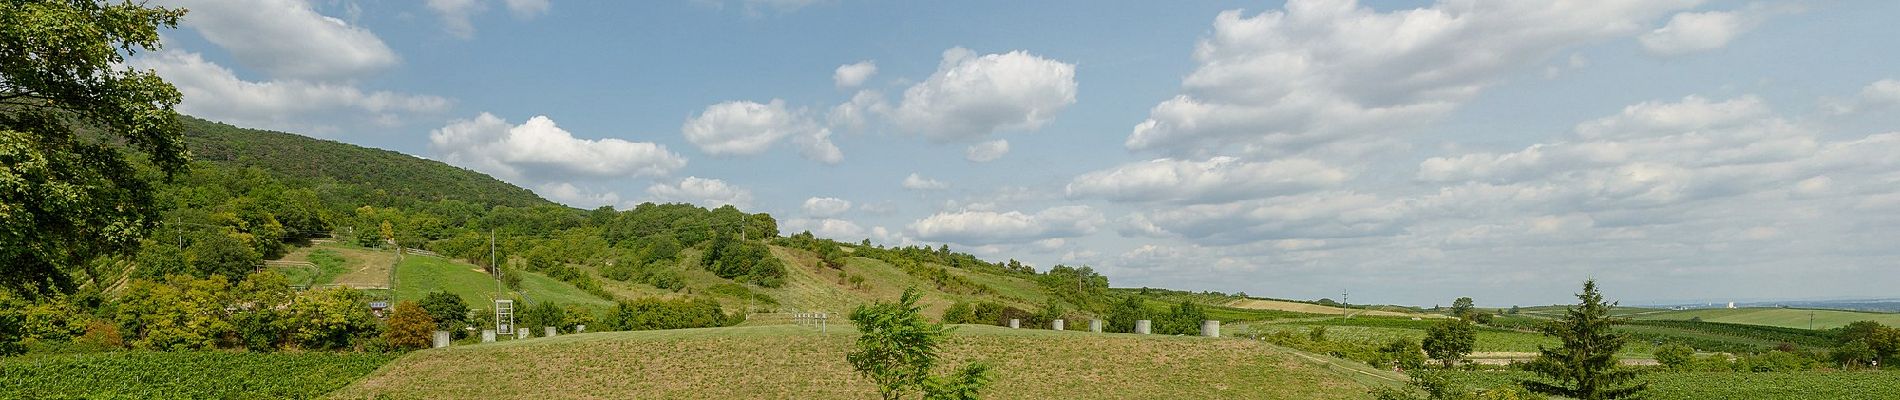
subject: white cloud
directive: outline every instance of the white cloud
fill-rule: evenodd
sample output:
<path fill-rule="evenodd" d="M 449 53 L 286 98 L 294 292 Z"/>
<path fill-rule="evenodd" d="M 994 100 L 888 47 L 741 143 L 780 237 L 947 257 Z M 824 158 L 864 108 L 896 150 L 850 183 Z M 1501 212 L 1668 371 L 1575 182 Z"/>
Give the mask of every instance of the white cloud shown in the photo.
<path fill-rule="evenodd" d="M 585 189 L 568 182 L 556 182 L 539 185 L 534 191 L 539 194 L 557 202 L 578 208 L 592 209 L 602 206 L 622 206 L 622 199 L 617 192 Z"/>
<path fill-rule="evenodd" d="M 972 245 L 983 245 L 1027 242 L 1044 239 L 1076 237 L 1093 233 L 1104 220 L 1100 213 L 1087 206 L 1065 206 L 1046 209 L 1031 215 L 1016 211 L 1003 212 L 991 211 L 963 211 L 939 213 L 913 222 L 909 227 L 921 240 Z"/>
<path fill-rule="evenodd" d="M 1098 197 L 1116 201 L 1168 201 L 1188 203 L 1228 202 L 1241 199 L 1290 194 L 1340 185 L 1352 176 L 1348 171 L 1311 159 L 1292 158 L 1261 162 L 1247 162 L 1231 157 L 1216 157 L 1203 161 L 1160 159 L 1128 164 L 1109 169 L 1091 172 L 1076 177 L 1065 189 L 1070 197 Z"/>
<path fill-rule="evenodd" d="M 843 199 L 824 197 L 812 197 L 804 201 L 802 208 L 806 214 L 818 217 L 834 217 L 842 214 L 852 208 L 852 202 Z"/>
<path fill-rule="evenodd" d="M 514 125 L 485 111 L 473 119 L 454 121 L 430 133 L 430 148 L 446 162 L 491 174 L 514 181 L 577 177 L 601 178 L 663 176 L 685 166 L 687 160 L 660 145 L 646 142 L 633 142 L 616 138 L 582 139 L 559 127 L 549 117 L 537 116 L 520 125 Z"/>
<path fill-rule="evenodd" d="M 1075 100 L 1076 88 L 1073 65 L 1033 55 L 1023 51 L 978 56 L 973 51 L 959 47 L 946 50 L 938 70 L 929 78 L 907 89 L 900 103 L 891 112 L 892 122 L 905 131 L 939 141 L 964 141 L 975 140 L 1000 131 L 1038 129 Z"/>
<path fill-rule="evenodd" d="M 902 187 L 909 190 L 940 190 L 949 188 L 949 184 L 945 182 L 933 179 L 926 178 L 916 173 L 910 173 L 902 182 Z"/>
<path fill-rule="evenodd" d="M 967 148 L 965 153 L 966 159 L 975 162 L 989 162 L 1000 158 L 1010 151 L 1009 143 L 1006 140 L 1000 139 L 982 142 L 972 145 Z"/>
<path fill-rule="evenodd" d="M 842 89 L 849 88 L 854 88 L 860 86 L 877 73 L 877 67 L 874 61 L 864 61 L 856 63 L 843 65 L 836 68 L 833 77 L 835 86 Z"/>
<path fill-rule="evenodd" d="M 1324 143 L 1386 135 L 1435 119 L 1474 97 L 1478 92 L 1517 71 L 1534 68 L 1568 48 L 1587 43 L 1641 33 L 1648 22 L 1670 11 L 1694 5 L 1695 0 L 1581 0 L 1526 2 L 1440 1 L 1427 8 L 1381 12 L 1345 0 L 1294 0 L 1281 9 L 1248 16 L 1239 10 L 1223 12 L 1215 20 L 1212 32 L 1198 44 L 1193 56 L 1200 66 L 1183 80 L 1183 94 L 1154 106 L 1148 119 L 1135 127 L 1125 143 L 1128 148 L 1202 157 L 1219 154 L 1286 154 Z"/>
<path fill-rule="evenodd" d="M 431 11 L 435 12 L 440 19 L 446 32 L 458 38 L 467 39 L 474 37 L 475 29 L 471 20 L 472 17 L 486 11 L 486 5 L 480 0 L 427 0 L 426 5 Z"/>
<path fill-rule="evenodd" d="M 181 25 L 192 28 L 207 40 L 225 49 L 242 65 L 260 69 L 277 79 L 314 80 L 342 80 L 362 76 L 397 64 L 399 60 L 396 54 L 372 32 L 339 19 L 319 14 L 304 0 L 166 0 L 159 5 L 187 7 L 190 14 L 181 20 Z"/>
<path fill-rule="evenodd" d="M 366 91 L 347 84 L 294 80 L 244 81 L 229 69 L 205 60 L 198 53 L 164 50 L 127 61 L 131 67 L 154 70 L 178 89 L 184 97 L 177 110 L 183 113 L 245 126 L 301 132 L 308 134 L 324 134 L 337 132 L 336 121 L 373 121 L 382 125 L 402 124 L 405 118 L 415 114 L 435 114 L 448 110 L 452 101 L 438 96 L 416 95 L 384 91 Z"/>
<path fill-rule="evenodd" d="M 551 9 L 551 0 L 506 0 L 505 3 L 507 8 L 518 18 L 529 18 L 545 14 Z"/>
<path fill-rule="evenodd" d="M 803 157 L 828 164 L 835 164 L 843 160 L 842 152 L 830 141 L 831 130 L 819 126 L 802 110 L 787 109 L 783 100 L 775 99 L 765 104 L 747 101 L 731 101 L 711 105 L 684 123 L 681 130 L 684 137 L 702 151 L 715 155 L 752 155 L 762 153 L 782 139 L 792 136 Z"/>
<path fill-rule="evenodd" d="M 1833 114 L 1846 114 L 1885 109 L 1900 106 L 1900 80 L 1884 79 L 1872 83 L 1864 87 L 1857 96 L 1849 100 L 1842 100 L 1832 99 L 1827 105 Z"/>
<path fill-rule="evenodd" d="M 1708 51 L 1722 48 L 1744 33 L 1757 27 L 1772 14 L 1799 11 L 1800 6 L 1789 4 L 1771 6 L 1757 3 L 1742 9 L 1729 11 L 1685 12 L 1674 14 L 1666 25 L 1642 35 L 1639 40 L 1645 50 L 1651 54 L 1662 56 L 1674 56 Z"/>
<path fill-rule="evenodd" d="M 854 242 L 875 236 L 856 223 L 848 220 L 829 218 L 812 219 L 800 218 L 785 219 L 781 224 L 781 230 L 788 233 L 811 232 L 817 237 L 847 242 Z"/>
<path fill-rule="evenodd" d="M 1415 211 L 1411 205 L 1373 195 L 1350 192 L 1318 192 L 1217 204 L 1195 204 L 1132 214 L 1121 222 L 1123 235 L 1187 238 L 1206 243 L 1227 244 L 1248 243 L 1262 240 L 1343 238 L 1396 235 L 1412 217 Z"/>
<path fill-rule="evenodd" d="M 869 90 L 861 90 L 853 95 L 851 99 L 832 108 L 826 115 L 826 122 L 831 128 L 853 133 L 863 132 L 867 127 L 872 116 L 888 113 L 889 108 L 882 95 L 877 92 Z"/>
<path fill-rule="evenodd" d="M 693 177 L 687 177 L 675 184 L 665 184 L 657 183 L 647 187 L 647 194 L 657 202 L 678 202 L 689 203 L 707 207 L 716 207 L 724 205 L 732 205 L 739 208 L 747 208 L 754 197 L 749 190 L 728 184 L 724 180 Z"/>

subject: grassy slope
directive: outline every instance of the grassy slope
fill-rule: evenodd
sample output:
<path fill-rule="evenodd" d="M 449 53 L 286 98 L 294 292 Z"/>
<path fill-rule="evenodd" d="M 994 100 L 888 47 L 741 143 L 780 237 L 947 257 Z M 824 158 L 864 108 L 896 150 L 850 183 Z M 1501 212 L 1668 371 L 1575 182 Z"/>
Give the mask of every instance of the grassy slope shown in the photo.
<path fill-rule="evenodd" d="M 1827 329 L 1842 326 L 1857 321 L 1870 320 L 1893 326 L 1900 326 L 1900 313 L 1881 313 L 1852 311 L 1773 308 L 1738 308 L 1736 309 L 1705 309 L 1657 312 L 1638 315 L 1633 318 L 1653 320 L 1686 320 L 1699 317 L 1702 321 L 1798 328 L 1809 328 L 1810 312 L 1813 316 L 1813 329 Z"/>
<path fill-rule="evenodd" d="M 254 398 L 259 399 L 312 398 L 337 389 L 369 373 L 392 359 L 393 355 L 357 353 L 135 352 L 101 353 L 0 358 L 0 398 L 80 398 L 103 399 L 194 398 Z"/>
<path fill-rule="evenodd" d="M 1248 309 L 1285 311 L 1301 313 L 1335 315 L 1343 315 L 1349 309 L 1306 303 L 1248 298 L 1230 302 L 1224 305 L 1230 307 Z M 1439 318 L 1444 317 L 1436 314 L 1424 314 L 1404 313 L 1388 311 L 1351 309 L 1352 315 Z"/>
<path fill-rule="evenodd" d="M 856 333 L 837 325 L 827 334 L 794 326 L 770 326 L 631 332 L 604 332 L 413 352 L 333 395 L 343 398 L 721 398 L 874 398 L 873 384 L 855 374 L 843 359 Z M 961 326 L 943 347 L 942 370 L 980 360 L 991 364 L 998 379 L 984 394 L 985 398 L 1366 398 L 1366 388 L 1346 377 L 1273 347 L 1247 340 L 1019 330 L 985 326 Z"/>
<path fill-rule="evenodd" d="M 342 243 L 331 242 L 304 247 L 295 247 L 282 259 L 286 261 L 295 261 L 316 262 L 311 258 L 319 251 L 327 251 L 340 257 L 343 261 L 338 271 L 322 271 L 314 276 L 306 268 L 288 267 L 278 267 L 295 284 L 307 283 L 300 280 L 308 279 L 307 284 L 314 285 L 336 284 L 359 288 L 376 288 L 389 286 L 389 268 L 394 265 L 396 258 L 393 250 L 370 249 Z"/>
<path fill-rule="evenodd" d="M 446 290 L 461 296 L 471 308 L 488 308 L 494 298 L 512 298 L 516 293 L 508 290 L 474 265 L 438 257 L 410 255 L 405 257 L 398 265 L 396 294 L 397 300 L 417 300 L 427 293 L 437 290 Z M 565 283 L 543 275 L 523 271 L 522 293 L 529 301 L 551 301 L 562 304 L 579 304 L 597 307 L 607 307 L 612 303 L 594 296 Z"/>

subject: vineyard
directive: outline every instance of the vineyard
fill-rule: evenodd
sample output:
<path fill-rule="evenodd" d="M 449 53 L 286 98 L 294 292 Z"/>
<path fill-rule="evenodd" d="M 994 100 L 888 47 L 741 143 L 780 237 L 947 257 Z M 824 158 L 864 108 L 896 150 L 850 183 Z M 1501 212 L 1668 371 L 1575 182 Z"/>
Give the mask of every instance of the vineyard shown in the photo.
<path fill-rule="evenodd" d="M 0 398 L 78 398 L 101 399 L 198 398 L 246 398 L 271 399 L 314 398 L 342 387 L 374 371 L 397 356 L 393 354 L 359 353 L 112 352 L 86 354 L 31 356 L 0 359 Z"/>
<path fill-rule="evenodd" d="M 1693 399 L 1810 400 L 1854 399 L 1885 399 L 1900 398 L 1900 372 L 1884 371 L 1858 372 L 1803 371 L 1799 372 L 1747 373 L 1743 372 L 1652 372 L 1640 376 L 1638 380 L 1650 382 L 1649 390 L 1645 392 L 1646 398 L 1657 400 Z M 1519 380 L 1532 378 L 1532 374 L 1513 371 L 1465 371 L 1449 373 L 1453 380 L 1473 388 L 1489 388 L 1513 385 Z"/>

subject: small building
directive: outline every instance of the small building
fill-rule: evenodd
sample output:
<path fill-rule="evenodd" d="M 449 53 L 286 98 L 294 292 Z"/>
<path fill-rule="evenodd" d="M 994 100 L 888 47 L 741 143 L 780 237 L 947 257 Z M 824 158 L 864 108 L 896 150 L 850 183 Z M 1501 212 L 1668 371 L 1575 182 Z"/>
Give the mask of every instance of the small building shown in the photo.
<path fill-rule="evenodd" d="M 389 301 L 372 301 L 369 303 L 369 307 L 373 315 L 377 318 L 385 318 L 385 314 L 389 307 Z"/>

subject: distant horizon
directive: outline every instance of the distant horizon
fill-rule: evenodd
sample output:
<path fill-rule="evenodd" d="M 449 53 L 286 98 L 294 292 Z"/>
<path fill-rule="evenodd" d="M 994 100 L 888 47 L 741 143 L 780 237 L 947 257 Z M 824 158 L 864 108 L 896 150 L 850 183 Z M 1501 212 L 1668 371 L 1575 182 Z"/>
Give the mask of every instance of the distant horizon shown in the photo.
<path fill-rule="evenodd" d="M 1587 279 L 1598 279 L 1608 297 L 1654 304 L 1666 298 L 1803 298 L 1877 296 L 1900 277 L 1900 251 L 1887 238 L 1900 229 L 1899 150 L 1900 58 L 1881 37 L 1900 37 L 1900 3 L 1768 3 L 1737 1 L 1486 2 L 1301 0 L 1288 2 L 1110 3 L 1074 1 L 969 4 L 723 0 L 589 4 L 546 1 L 394 3 L 166 0 L 153 3 L 194 9 L 164 37 L 165 49 L 134 55 L 126 64 L 155 70 L 184 93 L 179 112 L 238 126 L 282 131 L 400 152 L 488 174 L 562 204 L 587 209 L 652 201 L 735 206 L 779 217 L 782 230 L 893 246 L 946 244 L 991 260 L 1092 266 L 1118 285 L 1268 294 L 1284 298 L 1324 298 L 1346 288 L 1369 303 L 1430 304 L 1468 295 L 1483 303 L 1561 304 Z"/>

